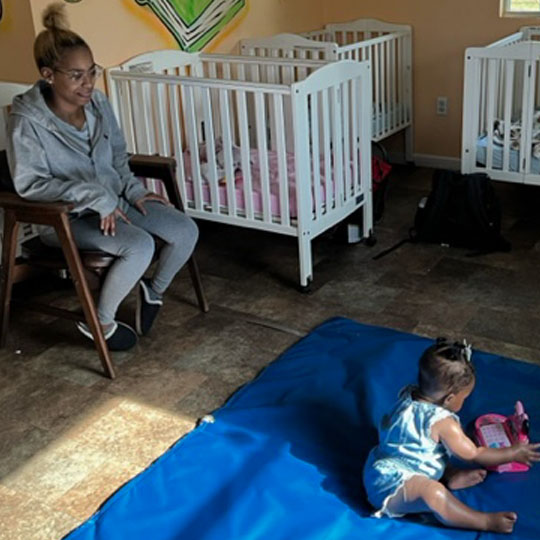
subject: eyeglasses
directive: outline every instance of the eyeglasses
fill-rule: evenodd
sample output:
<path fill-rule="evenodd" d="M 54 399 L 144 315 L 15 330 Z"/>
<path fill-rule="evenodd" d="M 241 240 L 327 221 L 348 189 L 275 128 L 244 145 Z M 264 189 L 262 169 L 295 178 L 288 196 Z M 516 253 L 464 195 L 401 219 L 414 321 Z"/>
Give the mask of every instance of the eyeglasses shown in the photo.
<path fill-rule="evenodd" d="M 54 71 L 64 74 L 68 77 L 70 81 L 74 83 L 81 83 L 86 75 L 91 81 L 95 81 L 96 79 L 100 77 L 104 70 L 102 66 L 96 64 L 88 70 L 78 70 L 76 69 L 66 70 L 55 68 Z"/>

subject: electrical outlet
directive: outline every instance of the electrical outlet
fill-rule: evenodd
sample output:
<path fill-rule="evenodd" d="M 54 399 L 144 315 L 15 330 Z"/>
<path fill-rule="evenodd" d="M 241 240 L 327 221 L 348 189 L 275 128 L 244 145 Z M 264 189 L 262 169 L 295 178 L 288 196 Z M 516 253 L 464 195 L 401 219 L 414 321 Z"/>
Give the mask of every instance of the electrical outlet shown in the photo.
<path fill-rule="evenodd" d="M 439 115 L 446 116 L 448 113 L 448 97 L 444 96 L 440 96 L 437 98 L 436 107 L 436 114 Z"/>

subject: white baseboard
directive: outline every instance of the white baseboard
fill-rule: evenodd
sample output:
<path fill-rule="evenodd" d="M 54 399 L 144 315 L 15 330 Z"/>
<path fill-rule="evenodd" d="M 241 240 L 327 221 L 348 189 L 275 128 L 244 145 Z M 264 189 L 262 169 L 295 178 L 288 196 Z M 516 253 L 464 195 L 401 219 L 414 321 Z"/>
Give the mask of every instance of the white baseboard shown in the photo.
<path fill-rule="evenodd" d="M 452 157 L 415 153 L 414 156 L 414 164 L 421 167 L 455 170 L 461 170 L 461 159 Z M 400 152 L 389 152 L 388 156 L 391 163 L 400 164 L 405 164 L 404 154 Z"/>

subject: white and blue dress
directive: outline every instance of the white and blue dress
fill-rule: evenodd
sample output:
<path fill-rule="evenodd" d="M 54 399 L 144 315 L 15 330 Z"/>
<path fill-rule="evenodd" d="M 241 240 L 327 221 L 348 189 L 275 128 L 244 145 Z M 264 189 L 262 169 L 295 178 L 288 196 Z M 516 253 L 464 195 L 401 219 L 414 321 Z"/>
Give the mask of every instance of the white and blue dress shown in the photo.
<path fill-rule="evenodd" d="M 459 423 L 458 415 L 438 405 L 413 399 L 411 394 L 415 387 L 409 386 L 400 391 L 399 400 L 390 414 L 383 417 L 379 426 L 379 445 L 372 449 L 364 467 L 364 484 L 369 501 L 376 510 L 374 517 L 380 517 L 385 514 L 391 517 L 399 517 L 386 509 L 388 502 L 409 478 L 416 475 L 422 475 L 438 481 L 442 476 L 449 460 L 450 454 L 444 444 L 435 442 L 431 437 L 431 429 L 434 423 L 447 417 L 452 417 Z"/>

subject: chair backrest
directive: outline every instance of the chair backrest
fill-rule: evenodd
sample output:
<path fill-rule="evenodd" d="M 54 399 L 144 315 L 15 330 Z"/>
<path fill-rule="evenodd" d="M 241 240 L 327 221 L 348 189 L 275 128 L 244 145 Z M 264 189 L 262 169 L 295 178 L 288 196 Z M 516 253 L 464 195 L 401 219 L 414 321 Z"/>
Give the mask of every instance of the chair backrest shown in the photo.
<path fill-rule="evenodd" d="M 15 96 L 25 92 L 29 89 L 31 85 L 0 81 L 0 190 L 7 191 L 13 191 L 13 185 L 8 167 L 5 149 L 7 145 L 7 122 L 9 109 Z M 24 224 L 19 230 L 19 242 L 35 237 L 37 233 L 31 224 Z M 3 240 L 2 236 L 3 224 L 3 213 L 0 211 L 0 248 Z M 17 248 L 17 256 L 21 253 L 20 242 Z"/>
<path fill-rule="evenodd" d="M 6 133 L 8 110 L 15 96 L 24 92 L 30 88 L 30 85 L 26 84 L 15 83 L 0 81 L 0 150 L 5 149 L 6 147 Z"/>

